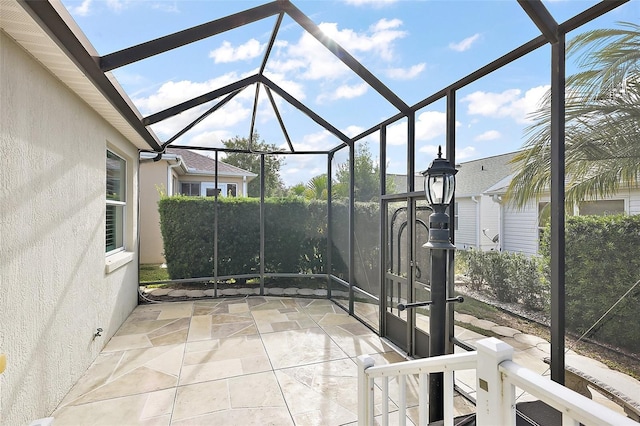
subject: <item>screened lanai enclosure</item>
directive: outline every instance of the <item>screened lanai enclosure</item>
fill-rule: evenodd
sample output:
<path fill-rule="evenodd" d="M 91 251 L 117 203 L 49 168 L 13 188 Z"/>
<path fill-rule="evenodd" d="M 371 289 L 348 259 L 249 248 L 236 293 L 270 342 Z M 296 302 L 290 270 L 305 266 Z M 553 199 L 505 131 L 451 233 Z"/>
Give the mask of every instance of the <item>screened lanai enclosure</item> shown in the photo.
<path fill-rule="evenodd" d="M 429 330 L 416 318 L 429 315 L 429 308 L 398 310 L 398 305 L 430 300 L 432 285 L 445 285 L 447 299 L 454 299 L 455 251 L 446 252 L 446 283 L 432 283 L 429 250 L 421 246 L 428 240 L 431 208 L 426 201 L 421 173 L 436 156 L 427 148 L 441 146 L 444 159 L 456 166 L 457 109 L 460 105 L 460 93 L 467 95 L 477 82 L 495 73 L 506 78 L 527 55 L 535 55 L 549 62 L 548 74 L 551 96 L 551 309 L 552 379 L 564 382 L 565 324 L 565 264 L 564 155 L 565 36 L 627 2 L 623 1 L 602 1 L 559 23 L 540 0 L 504 2 L 505 7 L 516 8 L 535 28 L 536 35 L 505 52 L 496 52 L 476 69 L 436 91 L 414 86 L 410 93 L 419 100 L 405 101 L 337 40 L 331 38 L 312 17 L 304 14 L 304 2 L 277 0 L 219 18 L 212 7 L 213 20 L 104 55 L 94 55 L 95 63 L 84 64 L 92 79 L 155 150 L 141 155 L 150 161 L 162 159 L 168 148 L 190 149 L 222 163 L 230 153 L 260 164 L 258 194 L 252 198 L 232 199 L 214 190 L 211 197 L 189 203 L 180 197 L 161 201 L 167 265 L 173 282 L 205 282 L 215 297 L 224 297 L 228 287 L 251 289 L 251 294 L 270 295 L 288 294 L 329 298 L 411 356 L 429 356 Z M 269 36 L 257 68 L 238 71 L 236 80 L 221 79 L 196 95 L 142 117 L 130 107 L 111 78 L 111 72 L 178 50 L 188 51 L 190 45 L 246 27 L 263 33 L 267 27 Z M 353 128 L 345 129 L 331 113 L 317 112 L 312 102 L 298 95 L 295 83 L 279 77 L 276 68 L 282 35 L 292 27 L 303 30 L 305 37 L 323 46 L 325 64 L 342 68 L 374 97 L 369 109 L 352 109 Z M 266 178 L 266 165 L 271 160 L 297 161 L 327 176 L 324 196 L 314 201 L 268 197 L 273 193 Z M 250 143 L 241 149 L 196 142 L 183 143 L 185 136 L 207 120 L 222 114 L 222 121 L 235 119 L 224 109 L 247 93 L 254 99 L 245 134 L 238 135 Z M 26 7 L 63 40 L 70 40 L 67 47 L 73 55 L 76 46 L 49 2 L 29 2 Z M 376 196 L 362 197 L 363 175 L 357 172 L 359 150 L 365 145 L 376 160 Z M 256 135 L 266 110 L 281 129 L 277 148 L 263 150 Z M 436 110 L 444 119 L 443 132 L 427 141 L 417 136 L 418 124 Z M 441 326 L 447 336 L 448 352 L 454 351 L 453 320 L 456 302 L 446 303 L 446 321 Z M 449 208 L 449 241 L 456 244 L 456 213 Z M 178 124 L 181 130 L 162 139 L 155 135 L 168 123 Z M 317 142 L 303 138 L 300 126 L 304 124 L 323 136 Z M 213 174 L 213 188 L 220 188 L 221 178 L 217 167 Z M 441 17 L 456 26 L 456 15 Z M 185 113 L 199 108 L 194 120 Z M 485 25 L 499 25 L 500 17 Z M 412 52 L 420 60 L 422 51 Z"/>

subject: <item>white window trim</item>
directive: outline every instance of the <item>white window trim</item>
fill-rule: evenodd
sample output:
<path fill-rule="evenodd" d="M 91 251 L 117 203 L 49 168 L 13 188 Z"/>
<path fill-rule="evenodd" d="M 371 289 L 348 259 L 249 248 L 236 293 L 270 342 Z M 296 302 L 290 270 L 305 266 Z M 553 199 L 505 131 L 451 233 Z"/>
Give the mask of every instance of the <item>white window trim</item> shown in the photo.
<path fill-rule="evenodd" d="M 105 206 L 119 206 L 123 207 L 122 220 L 122 246 L 105 253 L 105 273 L 108 274 L 131 262 L 134 258 L 134 253 L 130 251 L 127 251 L 127 240 L 126 235 L 128 212 L 128 206 L 127 204 L 129 192 L 128 188 L 129 170 L 129 162 L 123 155 L 111 149 L 107 148 L 107 151 L 121 159 L 124 163 L 124 197 L 125 201 L 110 200 L 105 198 Z M 105 221 L 106 219 L 106 212 L 105 214 Z"/>

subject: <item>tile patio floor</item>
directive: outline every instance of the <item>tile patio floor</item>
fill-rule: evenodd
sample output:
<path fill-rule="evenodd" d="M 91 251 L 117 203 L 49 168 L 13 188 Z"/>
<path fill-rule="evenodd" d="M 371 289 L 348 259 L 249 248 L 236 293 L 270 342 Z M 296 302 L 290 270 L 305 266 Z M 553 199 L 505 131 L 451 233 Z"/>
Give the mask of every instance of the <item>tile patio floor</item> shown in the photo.
<path fill-rule="evenodd" d="M 52 414 L 55 426 L 76 425 L 327 425 L 355 425 L 357 420 L 357 373 L 355 357 L 365 354 L 373 355 L 376 365 L 404 361 L 403 357 L 368 328 L 329 300 L 288 297 L 252 297 L 159 303 L 138 306 L 107 344 L 101 353 Z M 456 320 L 496 333 L 515 349 L 514 361 L 548 378 L 548 366 L 541 360 L 549 355 L 549 343 L 537 337 L 470 316 L 456 313 Z M 640 382 L 608 368 L 602 364 L 568 351 L 566 361 L 630 395 L 640 395 Z M 408 424 L 417 423 L 417 381 L 407 380 Z M 456 384 L 471 395 L 475 394 L 475 371 L 456 372 Z M 360 317 L 374 325 L 377 321 L 377 306 L 357 302 L 355 309 Z M 484 336 L 456 325 L 456 337 L 472 345 Z M 455 396 L 455 416 L 473 413 L 476 408 L 460 396 Z M 619 412 L 621 408 L 594 392 L 593 399 Z M 396 411 L 394 393 L 395 385 L 390 383 L 390 412 Z M 417 318 L 417 326 L 428 331 L 428 318 L 421 315 Z M 518 393 L 518 403 L 534 399 L 526 394 Z M 397 415 L 390 418 L 392 424 L 398 420 Z"/>
<path fill-rule="evenodd" d="M 52 414 L 55 426 L 76 425 L 347 425 L 357 422 L 357 371 L 354 357 L 363 354 L 375 354 L 376 364 L 403 361 L 402 357 L 370 330 L 327 299 L 251 297 L 243 299 L 163 303 L 138 306 L 110 341 L 92 365 Z M 458 396 L 455 404 L 460 414 L 472 412 L 475 408 Z M 417 385 L 410 382 L 407 399 L 416 406 Z M 417 407 L 408 411 L 409 420 L 417 418 Z"/>

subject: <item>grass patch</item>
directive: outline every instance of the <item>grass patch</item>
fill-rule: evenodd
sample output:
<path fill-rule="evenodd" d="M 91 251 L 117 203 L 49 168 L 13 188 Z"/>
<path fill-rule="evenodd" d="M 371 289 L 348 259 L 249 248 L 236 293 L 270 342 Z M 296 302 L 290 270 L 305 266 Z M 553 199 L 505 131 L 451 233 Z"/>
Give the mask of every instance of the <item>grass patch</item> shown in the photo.
<path fill-rule="evenodd" d="M 166 268 L 161 268 L 159 264 L 141 264 L 139 271 L 139 278 L 140 282 L 148 282 L 168 280 L 170 279 Z"/>

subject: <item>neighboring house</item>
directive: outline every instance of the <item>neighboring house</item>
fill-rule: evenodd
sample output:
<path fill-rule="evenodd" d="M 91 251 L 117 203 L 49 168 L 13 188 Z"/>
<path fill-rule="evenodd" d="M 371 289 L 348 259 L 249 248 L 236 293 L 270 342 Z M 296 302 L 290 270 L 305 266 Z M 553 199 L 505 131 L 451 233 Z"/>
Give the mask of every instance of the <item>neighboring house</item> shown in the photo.
<path fill-rule="evenodd" d="M 541 233 L 549 219 L 548 209 L 544 209 L 550 201 L 549 193 L 542 194 L 539 201 L 532 200 L 523 208 L 517 209 L 502 200 L 511 181 L 513 174 L 504 178 L 486 191 L 485 195 L 499 202 L 500 233 L 501 238 L 500 249 L 511 252 L 519 252 L 531 255 L 539 254 L 539 245 Z M 622 189 L 615 195 L 602 199 L 595 199 L 582 201 L 566 212 L 569 215 L 595 215 L 626 214 L 631 215 L 640 214 L 640 186 L 633 189 Z"/>
<path fill-rule="evenodd" d="M 500 221 L 500 205 L 496 202 L 498 197 L 485 192 L 505 177 L 512 175 L 512 167 L 509 163 L 516 153 L 508 153 L 457 164 L 455 201 L 453 212 L 456 218 L 455 225 L 455 244 L 458 249 L 467 249 L 472 248 L 486 250 L 497 249 L 499 245 Z M 407 185 L 406 175 L 388 174 L 387 179 L 393 180 L 398 193 L 406 191 Z M 420 172 L 414 176 L 414 185 L 415 191 L 424 191 L 424 177 Z"/>
<path fill-rule="evenodd" d="M 509 163 L 517 153 L 508 153 L 457 164 L 455 203 L 454 208 L 456 231 L 455 244 L 458 249 L 478 248 L 484 250 L 498 249 L 502 236 L 500 230 L 501 214 L 497 195 L 486 193 L 494 185 L 513 173 L 513 165 Z"/>
<path fill-rule="evenodd" d="M 218 161 L 217 165 L 218 175 L 218 184 L 216 189 L 215 175 L 216 169 L 216 161 L 210 157 L 196 153 L 186 149 L 167 148 L 166 152 L 159 160 L 156 154 L 150 153 L 141 153 L 140 168 L 140 205 L 141 215 L 144 219 L 141 224 L 140 237 L 140 263 L 160 264 L 165 262 L 160 226 L 158 207 L 161 192 L 167 195 L 215 196 L 216 192 L 222 197 L 247 197 L 247 184 L 255 178 L 256 174 L 228 164 Z"/>
<path fill-rule="evenodd" d="M 71 35 L 66 39 L 67 48 L 62 49 L 50 28 L 44 28 L 16 1 L 2 1 L 0 5 L 0 210 L 0 353 L 6 355 L 7 367 L 0 377 L 0 425 L 26 425 L 51 413 L 86 370 L 138 303 L 138 152 L 152 148 L 105 97 L 81 64 L 95 64 L 93 48 Z M 61 32 L 75 27 L 69 17 L 54 30 Z"/>
<path fill-rule="evenodd" d="M 455 246 L 460 249 L 500 250 L 534 255 L 538 254 L 541 232 L 549 218 L 544 208 L 550 201 L 550 194 L 542 194 L 539 202 L 533 200 L 522 209 L 517 209 L 505 202 L 504 197 L 515 171 L 511 161 L 517 153 L 509 153 L 456 164 L 456 195 L 454 209 L 456 220 Z M 628 214 L 640 214 L 640 189 L 625 189 L 606 199 L 585 200 L 566 213 L 572 215 L 598 215 L 623 213 Z M 388 175 L 388 179 L 393 179 L 397 188 L 406 188 L 406 175 Z M 422 174 L 415 174 L 415 191 L 422 191 L 424 187 Z"/>

